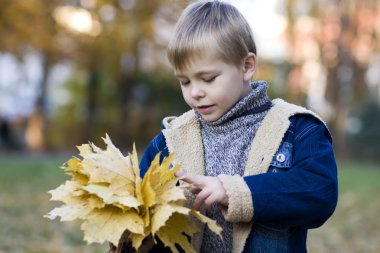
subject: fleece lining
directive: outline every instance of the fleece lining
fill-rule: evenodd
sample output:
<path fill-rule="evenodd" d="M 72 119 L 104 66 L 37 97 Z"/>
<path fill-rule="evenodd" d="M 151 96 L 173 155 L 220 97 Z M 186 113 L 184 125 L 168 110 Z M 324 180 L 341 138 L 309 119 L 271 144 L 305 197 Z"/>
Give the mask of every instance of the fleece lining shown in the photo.
<path fill-rule="evenodd" d="M 252 198 L 248 186 L 242 177 L 237 175 L 232 176 L 226 175 L 219 175 L 218 177 L 221 181 L 226 191 L 226 193 L 229 198 L 229 204 L 228 208 L 221 207 L 222 212 L 226 220 L 230 222 L 247 222 L 251 221 L 253 217 Z"/>

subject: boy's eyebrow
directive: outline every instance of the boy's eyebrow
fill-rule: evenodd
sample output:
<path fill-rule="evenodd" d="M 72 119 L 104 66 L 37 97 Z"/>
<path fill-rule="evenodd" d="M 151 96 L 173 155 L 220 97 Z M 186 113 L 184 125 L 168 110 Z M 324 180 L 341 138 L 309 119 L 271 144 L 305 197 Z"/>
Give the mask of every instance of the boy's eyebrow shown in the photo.
<path fill-rule="evenodd" d="M 185 78 L 185 76 L 180 74 L 174 73 L 174 77 L 175 76 L 178 78 Z"/>
<path fill-rule="evenodd" d="M 214 73 L 218 71 L 214 70 L 208 70 L 206 71 L 200 71 L 195 73 L 194 75 L 197 76 L 201 76 L 209 74 L 216 74 Z M 174 72 L 174 75 L 178 78 L 187 78 L 186 76 L 179 73 Z"/>

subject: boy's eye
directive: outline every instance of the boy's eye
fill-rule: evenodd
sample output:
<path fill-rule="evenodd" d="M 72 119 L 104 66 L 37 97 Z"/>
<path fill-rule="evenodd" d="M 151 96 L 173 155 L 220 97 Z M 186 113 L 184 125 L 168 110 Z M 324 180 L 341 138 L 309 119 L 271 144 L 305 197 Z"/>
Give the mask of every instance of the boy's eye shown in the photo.
<path fill-rule="evenodd" d="M 203 78 L 204 83 L 205 82 L 208 82 L 209 83 L 214 81 L 216 77 L 217 76 L 213 76 L 211 77 Z"/>
<path fill-rule="evenodd" d="M 188 80 L 179 80 L 180 84 L 184 86 L 185 85 L 187 85 L 191 82 Z"/>

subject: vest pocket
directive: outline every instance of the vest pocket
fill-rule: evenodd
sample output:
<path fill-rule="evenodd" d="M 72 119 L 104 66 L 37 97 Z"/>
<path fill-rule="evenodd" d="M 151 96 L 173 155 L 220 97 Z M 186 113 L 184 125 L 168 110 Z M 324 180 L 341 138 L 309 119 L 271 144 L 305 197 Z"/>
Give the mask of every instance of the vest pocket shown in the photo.
<path fill-rule="evenodd" d="M 259 223 L 257 224 L 253 224 L 253 226 L 252 231 L 259 236 L 268 237 L 266 238 L 277 240 L 287 240 L 289 237 L 291 233 L 291 229 L 288 227 L 280 228 L 282 227 L 273 227 L 266 225 L 264 225 Z"/>
<path fill-rule="evenodd" d="M 284 253 L 288 252 L 289 238 L 293 230 L 289 228 L 285 228 L 271 227 L 266 225 L 260 224 L 253 224 L 252 230 L 246 245 L 244 252 L 271 253 Z"/>
<path fill-rule="evenodd" d="M 293 144 L 289 142 L 282 142 L 278 150 L 273 157 L 273 158 L 270 164 L 268 172 L 272 172 L 273 173 L 285 171 L 289 169 L 291 167 L 292 163 Z"/>

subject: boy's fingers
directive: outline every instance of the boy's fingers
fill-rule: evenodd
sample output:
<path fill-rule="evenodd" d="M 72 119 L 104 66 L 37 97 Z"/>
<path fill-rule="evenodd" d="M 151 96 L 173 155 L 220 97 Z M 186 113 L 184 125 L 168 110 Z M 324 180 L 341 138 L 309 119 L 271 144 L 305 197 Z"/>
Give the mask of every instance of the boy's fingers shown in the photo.
<path fill-rule="evenodd" d="M 186 174 L 184 171 L 180 170 L 181 171 L 177 171 L 175 174 L 176 177 L 180 179 L 182 179 Z"/>
<path fill-rule="evenodd" d="M 196 184 L 197 182 L 196 176 L 190 173 L 186 174 L 187 173 L 183 174 L 181 178 L 180 179 L 185 182 L 191 184 Z"/>
<path fill-rule="evenodd" d="M 215 201 L 215 199 L 211 196 L 208 197 L 208 198 L 204 200 L 204 205 L 206 210 L 211 210 L 213 205 L 214 205 Z"/>
<path fill-rule="evenodd" d="M 196 197 L 194 202 L 193 207 L 195 210 L 199 210 L 200 208 L 200 207 L 204 201 L 204 200 L 208 198 L 211 193 L 209 192 L 204 191 L 200 191 L 198 195 Z"/>
<path fill-rule="evenodd" d="M 192 194 L 198 194 L 202 189 L 193 185 L 190 190 Z"/>

